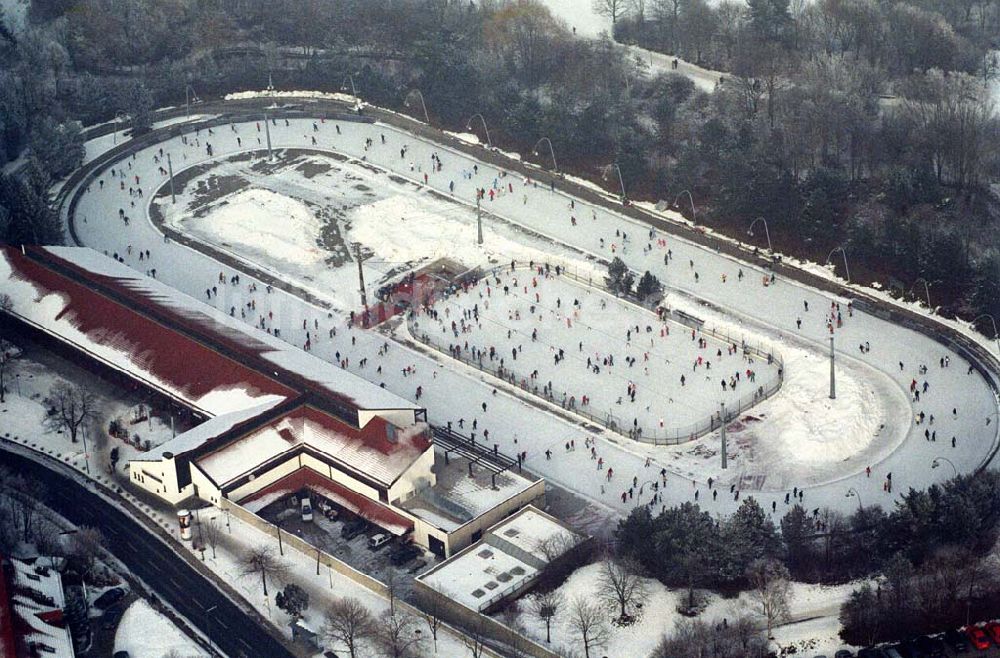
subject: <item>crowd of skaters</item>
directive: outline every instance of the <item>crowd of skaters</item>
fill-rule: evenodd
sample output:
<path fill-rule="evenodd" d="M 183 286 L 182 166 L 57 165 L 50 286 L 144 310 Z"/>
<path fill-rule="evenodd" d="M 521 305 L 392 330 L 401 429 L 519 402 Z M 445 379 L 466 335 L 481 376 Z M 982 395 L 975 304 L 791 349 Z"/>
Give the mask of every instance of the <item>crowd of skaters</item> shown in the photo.
<path fill-rule="evenodd" d="M 302 320 L 301 333 L 282 336 L 280 326 L 282 318 L 277 317 L 267 298 L 272 292 L 271 285 L 263 285 L 259 291 L 257 282 L 242 285 L 238 274 L 220 272 L 218 279 L 207 283 L 206 297 L 209 302 L 218 304 L 219 289 L 228 288 L 240 291 L 242 299 L 228 308 L 230 314 L 301 347 L 307 351 L 313 349 L 314 344 L 324 340 L 329 343 L 339 366 L 346 369 L 352 368 L 351 357 L 355 358 L 354 369 L 365 370 L 370 357 L 375 362 L 377 375 L 382 376 L 382 359 L 389 351 L 391 345 L 383 340 L 373 354 L 361 356 L 354 322 L 338 320 L 332 313 Z M 620 475 L 600 451 L 600 444 L 594 437 L 584 436 L 582 442 L 594 464 L 602 495 L 613 496 L 624 504 L 663 505 L 663 491 L 668 483 L 668 471 L 648 458 L 642 471 Z M 118 209 L 118 218 L 127 230 L 130 224 L 130 214 L 143 199 L 142 178 L 133 172 L 134 155 L 108 170 L 108 174 L 117 184 L 123 206 Z M 485 310 L 494 291 L 506 286 L 508 295 L 519 288 L 530 306 L 530 294 L 524 276 L 531 276 L 533 289 L 552 274 L 548 268 L 538 269 L 533 275 L 515 272 L 512 264 L 511 272 L 501 279 L 495 277 L 492 283 L 486 282 L 487 289 L 486 298 L 482 299 L 482 285 L 464 287 L 462 293 L 479 295 Z M 519 190 L 515 190 L 515 181 L 505 172 L 486 174 L 487 180 L 476 188 L 478 198 L 492 201 L 502 196 L 520 193 L 526 205 L 529 193 L 539 188 L 538 182 L 522 176 Z M 181 162 L 188 161 L 188 154 L 214 156 L 212 140 L 223 139 L 210 128 L 181 137 Z M 460 319 L 442 318 L 437 309 L 430 309 L 429 316 L 460 334 L 474 332 L 481 321 L 480 310 L 475 306 L 464 312 Z M 546 460 L 559 459 L 559 445 L 519 445 L 515 434 L 513 441 L 519 462 L 544 456 Z M 715 501 L 721 493 L 719 483 L 708 477 L 706 490 L 703 483 L 672 476 L 679 486 L 691 485 L 691 498 L 697 502 L 703 490 Z M 626 253 L 632 243 L 624 230 L 617 229 L 614 236 L 600 237 L 600 247 L 611 254 Z M 474 358 L 496 360 L 498 352 L 494 346 L 477 346 L 464 340 L 451 346 L 457 355 L 469 352 Z M 650 229 L 649 239 L 642 248 L 645 254 L 657 249 L 663 251 L 663 268 L 669 267 L 674 257 L 665 237 Z M 153 252 L 147 247 L 129 245 L 125 252 L 112 254 L 116 260 L 136 266 L 134 260 L 144 264 L 152 260 Z M 413 363 L 402 368 L 402 375 L 420 381 L 415 386 L 415 395 L 419 398 L 436 377 L 436 371 L 432 367 L 430 378 Z M 410 171 L 420 175 L 425 184 L 429 184 L 431 175 L 444 173 L 444 162 L 433 152 L 426 172 L 422 163 L 410 161 Z M 720 387 L 724 389 L 755 379 L 755 372 L 741 367 L 720 378 Z M 486 442 L 490 439 L 490 431 L 474 416 L 467 422 L 464 415 L 447 421 L 450 428 L 454 419 L 462 430 L 469 424 L 472 440 L 479 431 Z M 594 375 L 614 367 L 613 354 L 595 351 L 586 367 L 596 368 Z M 824 322 L 831 333 L 843 325 L 844 318 L 838 303 L 832 301 L 830 311 L 824 314 Z M 926 440 L 937 441 L 933 415 L 928 417 L 922 409 L 914 412 L 917 425 L 927 422 Z M 576 299 L 562 316 L 568 326 L 579 319 L 582 305 Z M 783 497 L 786 505 L 804 501 L 804 490 L 796 486 Z M 928 392 L 928 382 L 924 380 L 911 390 L 916 405 Z M 692 371 L 711 370 L 710 359 L 707 354 L 697 358 L 692 365 Z M 153 157 L 157 172 L 165 179 L 169 172 L 162 165 L 164 154 L 162 147 Z M 478 180 L 480 174 L 478 164 L 461 171 L 461 176 L 469 181 Z M 623 398 L 634 404 L 638 385 L 629 380 Z M 230 127 L 230 137 L 238 148 L 244 148 L 243 137 L 233 123 Z M 324 120 L 312 124 L 311 143 L 317 144 L 317 134 L 325 131 Z M 573 346 L 558 347 L 553 357 L 554 365 L 558 365 Z M 578 225 L 575 201 L 570 200 L 568 205 L 569 221 L 572 226 Z M 571 396 L 573 404 L 590 404 L 590 395 L 583 393 Z M 735 345 L 726 346 L 726 356 L 746 357 Z M 700 282 L 701 277 L 692 259 L 688 269 L 695 282 Z M 731 483 L 728 492 L 738 502 L 740 494 L 739 484 Z M 892 493 L 892 474 L 886 472 L 883 490 Z M 572 439 L 563 446 L 566 453 L 576 453 L 576 440 Z M 761 285 L 766 287 L 776 284 L 772 273 L 762 278 Z M 700 349 L 708 350 L 708 344 L 692 332 L 692 340 L 697 340 Z M 256 146 L 261 147 L 261 123 L 256 122 Z M 511 350 L 511 361 L 515 360 L 524 345 L 519 345 Z M 409 147 L 404 143 L 400 148 L 400 158 L 407 158 Z M 365 138 L 365 153 L 374 146 L 373 138 Z M 740 281 L 744 279 L 744 271 L 739 267 L 733 276 Z M 869 342 L 861 344 L 862 355 L 872 350 Z M 717 347 L 715 356 L 717 365 L 722 359 L 721 347 Z M 536 291 L 534 305 L 541 306 L 541 293 Z M 106 182 L 102 177 L 97 182 L 100 189 L 105 190 Z M 453 194 L 456 182 L 452 178 L 447 186 Z M 941 357 L 940 368 L 948 367 L 947 357 Z M 155 277 L 156 268 L 146 268 L 146 274 Z M 386 134 L 380 134 L 380 144 L 387 145 Z M 720 284 L 727 284 L 728 274 L 722 274 Z M 677 384 L 684 386 L 687 380 L 682 374 Z M 777 512 L 777 501 L 772 501 L 771 512 Z M 536 327 L 532 333 L 534 342 L 539 339 Z M 486 416 L 487 404 L 485 400 L 480 407 Z M 846 308 L 849 317 L 854 313 L 849 303 Z M 557 298 L 556 309 L 562 309 L 562 300 Z M 920 366 L 920 375 L 926 374 L 926 366 Z M 555 185 L 551 183 L 547 192 L 555 192 Z M 666 334 L 670 331 L 665 324 L 660 330 Z M 957 444 L 953 435 L 950 440 L 952 448 Z M 337 125 L 334 131 L 339 137 L 341 130 Z M 808 313 L 808 302 L 804 302 L 804 312 Z M 596 221 L 596 214 L 591 210 L 591 219 Z M 620 481 L 620 491 L 612 487 Z M 632 336 L 626 334 L 626 342 L 631 342 Z M 872 471 L 870 466 L 865 472 L 871 477 Z M 635 327 L 635 332 L 641 335 L 640 327 Z M 553 387 L 550 382 L 547 389 L 552 393 Z M 581 343 L 576 351 L 584 352 Z M 516 322 L 519 318 L 511 317 L 509 321 Z M 632 354 L 624 359 L 637 359 Z M 534 315 L 529 308 L 525 315 Z M 801 317 L 796 323 L 801 328 Z M 952 412 L 957 417 L 957 408 Z"/>

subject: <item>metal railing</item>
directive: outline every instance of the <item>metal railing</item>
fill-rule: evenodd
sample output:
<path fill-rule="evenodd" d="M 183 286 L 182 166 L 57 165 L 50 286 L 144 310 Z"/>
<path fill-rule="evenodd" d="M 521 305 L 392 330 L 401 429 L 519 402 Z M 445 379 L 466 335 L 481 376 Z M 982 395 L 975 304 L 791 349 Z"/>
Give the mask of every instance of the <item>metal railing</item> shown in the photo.
<path fill-rule="evenodd" d="M 459 350 L 457 354 L 435 343 L 428 333 L 421 331 L 419 321 L 420 307 L 414 306 L 407 314 L 407 324 L 412 336 L 423 344 L 441 353 L 491 375 L 533 396 L 559 406 L 566 411 L 632 440 L 653 445 L 676 445 L 692 441 L 717 429 L 725 422 L 729 422 L 745 411 L 774 395 L 782 386 L 784 374 L 784 363 L 780 354 L 768 346 L 751 343 L 720 330 L 708 327 L 701 321 L 686 314 L 671 313 L 671 319 L 694 329 L 698 334 L 732 345 L 737 345 L 744 353 L 767 361 L 768 365 L 778 365 L 775 375 L 752 391 L 726 404 L 724 420 L 718 411 L 694 423 L 679 427 L 650 429 L 628 424 L 615 413 L 595 413 L 574 402 L 575 397 L 566 391 L 544 391 L 527 376 L 521 376 L 511 368 L 496 366 L 480 357 L 475 359 Z M 634 300 L 614 294 L 603 285 L 603 276 L 597 283 L 594 276 L 584 276 L 567 267 L 560 265 L 558 271 L 550 264 L 515 265 L 516 270 L 541 265 L 547 272 L 566 277 L 581 284 L 607 293 L 648 313 L 654 311 Z M 491 277 L 502 271 L 512 271 L 508 265 L 488 271 Z M 451 296 L 450 291 L 443 291 L 443 300 Z"/>

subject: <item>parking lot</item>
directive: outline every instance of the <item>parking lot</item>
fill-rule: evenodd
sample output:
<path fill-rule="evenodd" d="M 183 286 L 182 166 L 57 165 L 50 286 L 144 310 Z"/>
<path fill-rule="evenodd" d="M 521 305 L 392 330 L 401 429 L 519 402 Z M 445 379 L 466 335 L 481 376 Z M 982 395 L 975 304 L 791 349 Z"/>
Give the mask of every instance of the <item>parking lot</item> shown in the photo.
<path fill-rule="evenodd" d="M 414 576 L 432 566 L 437 558 L 419 547 L 414 547 L 416 556 L 399 565 L 392 564 L 392 556 L 406 541 L 402 538 L 392 537 L 388 532 L 368 522 L 361 532 L 348 540 L 343 534 L 345 526 L 360 522 L 356 515 L 324 499 L 314 492 L 310 492 L 310 499 L 313 508 L 312 521 L 304 521 L 298 499 L 288 496 L 273 502 L 258 513 L 263 518 L 278 526 L 284 531 L 298 535 L 311 544 L 340 559 L 349 565 L 383 582 L 395 581 L 399 597 L 405 598 L 410 593 Z M 369 539 L 380 534 L 387 535 L 391 538 L 386 544 L 374 549 L 369 548 Z"/>

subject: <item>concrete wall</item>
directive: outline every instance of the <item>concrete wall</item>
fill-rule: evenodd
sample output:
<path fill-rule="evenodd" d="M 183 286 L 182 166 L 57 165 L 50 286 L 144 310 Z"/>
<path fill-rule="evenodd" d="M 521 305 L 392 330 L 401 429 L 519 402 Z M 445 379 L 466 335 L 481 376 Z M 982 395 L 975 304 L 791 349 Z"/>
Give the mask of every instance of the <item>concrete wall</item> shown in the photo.
<path fill-rule="evenodd" d="M 199 498 L 217 506 L 219 505 L 222 499 L 222 495 L 221 491 L 195 463 L 190 463 L 191 475 L 191 480 L 193 487 L 193 492 L 196 491 Z"/>
<path fill-rule="evenodd" d="M 373 500 L 379 500 L 379 490 L 363 483 L 359 482 L 349 475 L 326 463 L 311 455 L 303 453 L 301 456 L 301 462 L 302 466 L 309 468 L 329 479 L 351 490 L 361 494 Z"/>
<path fill-rule="evenodd" d="M 473 536 L 478 532 L 482 532 L 528 504 L 533 504 L 540 509 L 544 507 L 544 480 L 539 479 L 523 491 L 480 516 L 468 522 L 449 534 L 446 545 L 448 557 L 462 550 L 474 542 Z"/>

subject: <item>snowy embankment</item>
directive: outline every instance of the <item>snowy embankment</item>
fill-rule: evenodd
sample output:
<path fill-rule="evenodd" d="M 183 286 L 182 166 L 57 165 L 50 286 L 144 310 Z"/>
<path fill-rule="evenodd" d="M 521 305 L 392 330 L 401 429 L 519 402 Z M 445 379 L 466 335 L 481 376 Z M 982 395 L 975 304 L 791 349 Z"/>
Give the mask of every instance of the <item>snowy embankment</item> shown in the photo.
<path fill-rule="evenodd" d="M 790 620 L 773 629 L 774 648 L 795 646 L 797 653 L 833 655 L 835 651 L 846 647 L 838 638 L 840 605 L 858 584 L 826 586 L 791 583 Z M 645 593 L 640 619 L 634 625 L 621 628 L 609 624 L 610 632 L 608 644 L 600 653 L 610 658 L 637 658 L 651 655 L 663 636 L 672 632 L 685 618 L 677 612 L 677 607 L 687 592 L 667 588 L 654 578 L 643 578 Z M 567 654 L 580 647 L 572 629 L 568 608 L 571 601 L 578 597 L 588 601 L 598 601 L 605 590 L 601 585 L 602 563 L 594 563 L 574 571 L 557 590 L 565 602 L 551 623 L 552 647 Z M 713 624 L 722 623 L 723 619 L 731 622 L 741 615 L 752 615 L 762 628 L 765 619 L 756 613 L 757 608 L 751 594 L 745 592 L 731 599 L 710 593 L 707 606 L 697 619 Z M 544 622 L 528 612 L 528 599 L 522 599 L 516 604 L 527 636 L 544 643 L 546 632 Z M 607 621 L 611 619 L 613 606 L 608 605 Z"/>
<path fill-rule="evenodd" d="M 114 651 L 127 651 L 130 658 L 163 658 L 168 655 L 180 658 L 200 658 L 208 655 L 185 635 L 168 619 L 161 613 L 154 610 L 145 600 L 139 599 L 132 603 L 123 613 L 115 636 Z"/>

